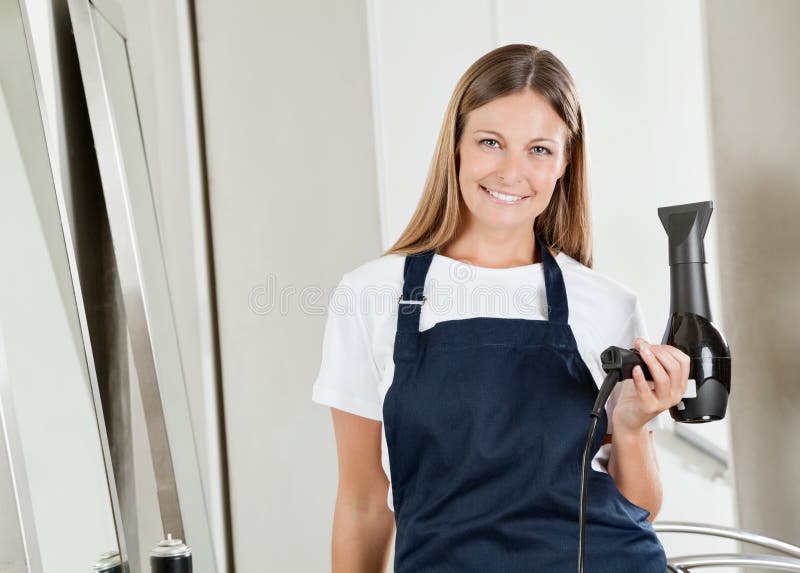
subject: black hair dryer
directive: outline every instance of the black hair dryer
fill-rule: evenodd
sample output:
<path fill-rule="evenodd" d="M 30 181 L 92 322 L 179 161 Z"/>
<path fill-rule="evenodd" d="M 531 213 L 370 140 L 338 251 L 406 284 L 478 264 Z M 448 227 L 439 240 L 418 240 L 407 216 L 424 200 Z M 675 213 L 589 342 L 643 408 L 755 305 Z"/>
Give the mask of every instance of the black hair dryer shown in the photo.
<path fill-rule="evenodd" d="M 668 237 L 671 293 L 670 315 L 661 343 L 672 345 L 691 357 L 688 394 L 680 403 L 670 408 L 671 417 L 678 422 L 699 423 L 717 420 L 724 418 L 730 393 L 731 367 L 730 349 L 723 335 L 712 322 L 706 282 L 704 238 L 713 209 L 712 201 L 658 208 L 658 213 Z"/>
<path fill-rule="evenodd" d="M 670 408 L 671 417 L 677 422 L 702 423 L 724 418 L 730 393 L 731 365 L 730 349 L 723 335 L 712 322 L 706 280 L 704 238 L 713 209 L 712 201 L 701 202 L 658 208 L 658 214 L 668 237 L 671 292 L 670 316 L 661 342 L 678 348 L 691 358 L 689 385 L 681 402 Z M 646 379 L 652 380 L 649 371 L 636 350 L 610 347 L 600 354 L 605 372 L 618 371 L 621 379 L 631 378 L 633 365 L 641 365 Z"/>

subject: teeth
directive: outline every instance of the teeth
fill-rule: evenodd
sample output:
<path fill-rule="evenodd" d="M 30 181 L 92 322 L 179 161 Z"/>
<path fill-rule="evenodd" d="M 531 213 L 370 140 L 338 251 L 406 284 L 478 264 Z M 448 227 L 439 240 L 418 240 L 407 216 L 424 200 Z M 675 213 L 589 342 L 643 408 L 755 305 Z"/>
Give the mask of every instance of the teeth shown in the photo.
<path fill-rule="evenodd" d="M 517 202 L 523 199 L 525 197 L 521 197 L 510 195 L 508 195 L 494 191 L 484 188 L 489 194 L 496 198 L 505 202 L 512 203 Z"/>

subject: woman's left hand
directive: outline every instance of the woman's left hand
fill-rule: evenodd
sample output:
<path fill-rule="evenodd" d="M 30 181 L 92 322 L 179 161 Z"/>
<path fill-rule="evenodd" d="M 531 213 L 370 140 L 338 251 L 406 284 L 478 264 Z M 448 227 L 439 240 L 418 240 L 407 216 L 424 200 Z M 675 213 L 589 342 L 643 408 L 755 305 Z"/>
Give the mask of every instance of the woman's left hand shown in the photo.
<path fill-rule="evenodd" d="M 612 414 L 614 432 L 623 431 L 640 432 L 649 420 L 654 418 L 663 411 L 679 403 L 687 389 L 691 358 L 682 351 L 670 345 L 650 345 L 645 339 L 637 338 L 634 345 L 650 371 L 654 384 L 653 390 L 637 365 L 633 370 L 633 378 L 621 381 L 622 388 Z"/>

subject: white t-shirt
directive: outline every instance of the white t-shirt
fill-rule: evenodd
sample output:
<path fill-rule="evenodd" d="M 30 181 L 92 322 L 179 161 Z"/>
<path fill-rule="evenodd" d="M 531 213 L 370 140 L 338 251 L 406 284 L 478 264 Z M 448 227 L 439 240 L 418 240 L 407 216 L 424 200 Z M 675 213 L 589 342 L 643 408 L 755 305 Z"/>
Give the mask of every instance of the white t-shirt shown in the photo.
<path fill-rule="evenodd" d="M 312 389 L 312 401 L 372 419 L 381 421 L 383 400 L 394 375 L 393 351 L 397 322 L 398 298 L 402 292 L 405 255 L 391 254 L 371 260 L 342 276 L 341 281 L 331 294 L 323 340 L 321 365 Z M 421 308 L 419 331 L 425 331 L 441 321 L 483 317 L 546 319 L 547 309 L 542 263 L 499 269 L 475 266 L 435 253 L 426 276 L 424 290 L 426 302 Z M 599 388 L 605 377 L 600 358 L 602 351 L 612 345 L 631 349 L 637 336 L 649 340 L 643 314 L 636 294 L 620 283 L 589 268 L 562 252 L 555 257 L 561 269 L 568 297 L 569 323 L 576 339 L 579 352 Z M 607 473 L 608 453 L 612 444 L 603 444 L 592 461 L 592 468 Z M 613 433 L 612 414 L 621 387 L 618 383 L 607 401 L 608 433 Z M 391 479 L 385 432 L 382 432 L 381 459 L 387 478 Z M 665 427 L 665 411 L 646 424 L 651 431 Z M 393 510 L 391 484 L 387 496 L 387 505 Z M 591 420 L 587 411 L 587 432 Z"/>

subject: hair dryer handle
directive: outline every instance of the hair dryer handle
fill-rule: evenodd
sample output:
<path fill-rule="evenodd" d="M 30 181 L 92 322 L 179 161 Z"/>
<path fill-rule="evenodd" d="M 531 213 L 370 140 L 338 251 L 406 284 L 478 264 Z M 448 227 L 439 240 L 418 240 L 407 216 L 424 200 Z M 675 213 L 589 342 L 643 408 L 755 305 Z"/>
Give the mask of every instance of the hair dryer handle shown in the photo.
<path fill-rule="evenodd" d="M 652 380 L 651 374 L 647 366 L 636 349 L 626 349 L 615 346 L 609 346 L 601 355 L 602 367 L 606 373 L 616 370 L 620 372 L 620 379 L 623 380 L 632 378 L 633 367 L 637 365 L 641 366 L 644 376 L 646 380 Z"/>

